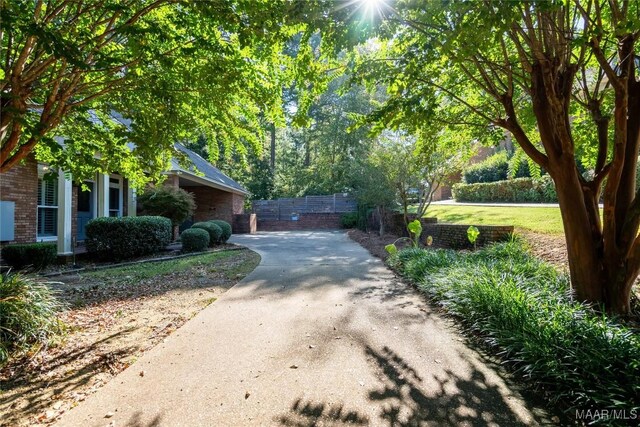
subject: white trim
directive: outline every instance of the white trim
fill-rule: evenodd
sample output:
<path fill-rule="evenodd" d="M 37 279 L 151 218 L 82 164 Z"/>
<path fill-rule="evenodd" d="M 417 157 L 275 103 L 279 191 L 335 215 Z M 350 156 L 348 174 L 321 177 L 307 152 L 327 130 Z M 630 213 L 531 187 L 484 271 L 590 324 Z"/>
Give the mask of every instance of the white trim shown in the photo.
<path fill-rule="evenodd" d="M 58 205 L 57 228 L 58 239 L 57 240 L 57 249 L 59 255 L 67 255 L 72 253 L 72 200 L 73 196 L 72 181 L 71 179 L 67 179 L 63 171 L 59 169 L 58 176 Z"/>
<path fill-rule="evenodd" d="M 45 202 L 44 193 L 45 183 L 48 185 L 53 184 L 56 192 L 56 196 L 55 205 L 47 205 L 45 204 L 41 205 L 36 203 L 36 241 L 57 241 L 59 232 L 58 227 L 58 218 L 60 214 L 59 201 L 59 194 L 58 181 L 54 185 L 51 181 L 46 181 L 43 179 L 45 174 L 50 170 L 48 165 L 39 163 L 37 168 L 38 176 L 38 187 L 40 187 L 40 182 L 42 182 L 42 189 L 37 190 L 43 194 L 36 194 L 36 200 L 42 196 L 43 202 Z M 38 219 L 40 209 L 55 209 L 56 211 L 55 218 L 56 216 L 56 234 L 50 236 L 38 235 L 40 226 Z"/>
<path fill-rule="evenodd" d="M 124 193 L 123 176 L 116 174 L 109 174 L 109 183 L 108 187 L 109 189 L 113 188 L 117 188 L 119 196 L 118 205 L 118 213 L 117 217 L 123 217 L 123 191 Z M 108 210 L 109 216 L 111 216 L 110 201 L 110 193 L 107 198 L 108 204 Z M 117 179 L 119 183 L 111 183 L 110 179 Z"/>
<path fill-rule="evenodd" d="M 179 177 L 183 176 L 187 179 L 193 181 L 202 185 L 218 189 L 224 191 L 234 193 L 239 195 L 246 196 L 250 195 L 250 192 L 240 190 L 236 188 L 219 183 L 208 178 L 207 177 L 199 176 L 189 172 L 181 170 L 177 171 L 172 171 L 164 173 L 168 176 L 175 175 Z"/>

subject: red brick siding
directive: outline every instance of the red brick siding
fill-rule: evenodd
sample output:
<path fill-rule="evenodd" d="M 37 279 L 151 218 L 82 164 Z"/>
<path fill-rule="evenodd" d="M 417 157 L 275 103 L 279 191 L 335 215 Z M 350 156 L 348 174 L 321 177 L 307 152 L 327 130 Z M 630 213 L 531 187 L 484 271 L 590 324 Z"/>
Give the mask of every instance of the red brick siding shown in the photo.
<path fill-rule="evenodd" d="M 18 242 L 23 243 L 36 241 L 37 199 L 38 175 L 37 162 L 33 156 L 28 156 L 24 163 L 14 167 L 10 170 L 0 175 L 0 200 L 5 201 L 11 201 L 15 202 L 15 217 L 14 242 Z"/>
<path fill-rule="evenodd" d="M 243 195 L 235 194 L 235 192 L 232 196 L 233 198 L 232 205 L 233 213 L 234 215 L 243 214 L 244 212 L 244 202 L 245 198 Z"/>
<path fill-rule="evenodd" d="M 429 235 L 433 237 L 433 247 L 459 249 L 469 249 L 473 247 L 470 243 L 467 236 L 467 231 L 470 225 L 439 223 L 435 224 L 429 224 L 423 225 L 422 238 L 423 243 Z M 476 225 L 480 233 L 476 242 L 478 247 L 494 242 L 504 240 L 514 231 L 514 226 Z"/>
<path fill-rule="evenodd" d="M 234 214 L 233 217 L 232 230 L 234 234 L 255 234 L 257 230 L 257 219 L 256 214 Z"/>
<path fill-rule="evenodd" d="M 233 220 L 233 215 L 236 211 L 237 207 L 237 200 L 234 200 L 234 194 L 232 193 L 204 186 L 184 186 L 183 189 L 193 194 L 197 208 L 194 213 L 194 222 L 204 221 L 214 219 L 220 219 L 226 221 L 231 224 Z M 238 213 L 243 213 L 240 210 Z"/>

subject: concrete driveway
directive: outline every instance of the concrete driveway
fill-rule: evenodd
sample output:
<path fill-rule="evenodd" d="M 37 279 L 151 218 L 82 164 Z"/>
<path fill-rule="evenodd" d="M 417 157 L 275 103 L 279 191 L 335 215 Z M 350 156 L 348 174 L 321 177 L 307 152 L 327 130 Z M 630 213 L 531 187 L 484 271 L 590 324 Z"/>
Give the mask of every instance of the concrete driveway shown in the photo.
<path fill-rule="evenodd" d="M 467 347 L 450 322 L 436 314 L 410 287 L 398 282 L 385 266 L 341 232 L 279 232 L 234 236 L 233 241 L 259 252 L 263 260 L 255 271 L 108 384 L 60 420 L 59 426 L 156 426 L 244 426 L 263 425 L 312 426 L 350 424 L 380 426 L 459 425 L 482 426 L 505 425 L 536 425 L 539 419 L 536 411 L 505 383 L 497 369 Z"/>

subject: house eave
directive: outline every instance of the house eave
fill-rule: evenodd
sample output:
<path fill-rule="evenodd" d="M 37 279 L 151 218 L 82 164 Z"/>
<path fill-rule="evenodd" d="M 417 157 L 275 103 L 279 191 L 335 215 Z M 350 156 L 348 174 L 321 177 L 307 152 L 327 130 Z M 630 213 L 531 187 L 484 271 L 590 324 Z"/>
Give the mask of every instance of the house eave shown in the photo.
<path fill-rule="evenodd" d="M 210 179 L 206 177 L 197 175 L 191 172 L 183 170 L 171 170 L 164 173 L 167 175 L 174 175 L 186 178 L 199 184 L 236 194 L 245 196 L 249 196 L 251 194 L 245 190 L 241 190 Z"/>

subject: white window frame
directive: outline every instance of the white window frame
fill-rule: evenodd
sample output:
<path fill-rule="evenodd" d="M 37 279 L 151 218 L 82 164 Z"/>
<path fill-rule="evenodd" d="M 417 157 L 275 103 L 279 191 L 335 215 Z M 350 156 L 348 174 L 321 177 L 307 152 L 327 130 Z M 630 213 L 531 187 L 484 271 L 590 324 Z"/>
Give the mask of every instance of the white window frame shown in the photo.
<path fill-rule="evenodd" d="M 58 181 L 53 182 L 45 181 L 43 179 L 44 175 L 49 171 L 49 166 L 41 164 L 38 164 L 38 182 L 42 182 L 41 190 L 43 193 L 41 196 L 42 200 L 45 201 L 44 192 L 45 190 L 45 182 L 49 185 L 54 185 L 56 193 L 56 205 L 42 205 L 38 204 L 36 208 L 36 240 L 41 242 L 44 241 L 48 242 L 51 241 L 57 241 L 58 238 L 57 233 L 57 222 L 59 205 L 58 204 L 58 196 L 57 191 Z M 39 235 L 39 213 L 40 209 L 55 209 L 56 215 L 55 214 L 56 231 L 56 235 L 50 236 L 43 236 Z M 36 200 L 40 195 L 36 194 Z"/>
<path fill-rule="evenodd" d="M 117 188 L 119 191 L 119 197 L 118 204 L 117 217 L 123 217 L 123 188 L 124 190 L 123 181 L 123 177 L 119 175 L 115 174 L 111 174 L 109 177 L 109 189 L 113 188 Z M 116 211 L 111 209 L 110 208 L 110 194 L 108 194 L 107 197 L 109 216 L 111 216 L 111 213 Z M 119 183 L 112 183 L 110 179 L 117 179 Z"/>

